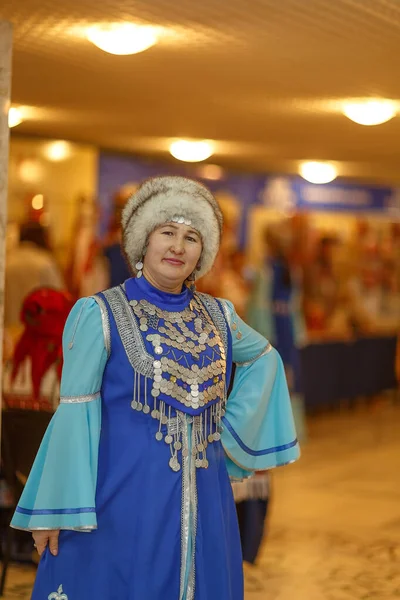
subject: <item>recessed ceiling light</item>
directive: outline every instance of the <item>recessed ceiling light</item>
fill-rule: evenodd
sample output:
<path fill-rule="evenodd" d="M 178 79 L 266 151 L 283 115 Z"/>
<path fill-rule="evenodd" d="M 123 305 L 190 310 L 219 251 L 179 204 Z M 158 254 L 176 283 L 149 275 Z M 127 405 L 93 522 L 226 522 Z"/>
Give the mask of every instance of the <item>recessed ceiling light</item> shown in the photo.
<path fill-rule="evenodd" d="M 49 160 L 55 162 L 63 161 L 70 157 L 71 153 L 71 145 L 68 141 L 59 140 L 46 144 L 44 151 L 45 157 Z"/>
<path fill-rule="evenodd" d="M 335 166 L 329 163 L 320 162 L 316 161 L 309 161 L 301 164 L 300 167 L 300 174 L 303 178 L 311 183 L 318 184 L 325 184 L 330 182 L 334 180 L 337 176 L 337 170 Z"/>
<path fill-rule="evenodd" d="M 198 176 L 205 179 L 212 180 L 216 181 L 222 179 L 224 176 L 224 172 L 223 168 L 217 165 L 207 164 L 198 168 Z"/>
<path fill-rule="evenodd" d="M 114 24 L 116 23 L 95 26 L 91 27 L 86 31 L 87 39 L 100 49 L 108 53 L 116 55 L 129 55 L 142 52 L 151 47 L 157 43 L 157 37 L 155 28 L 148 26 L 140 26 L 129 23 Z"/>
<path fill-rule="evenodd" d="M 20 108 L 12 107 L 9 109 L 8 116 L 8 122 L 9 128 L 12 128 L 17 126 L 22 123 L 23 119 L 22 111 Z"/>
<path fill-rule="evenodd" d="M 43 194 L 36 194 L 32 199 L 31 205 L 34 210 L 42 210 L 44 206 L 44 198 Z"/>
<path fill-rule="evenodd" d="M 397 109 L 397 103 L 391 100 L 369 99 L 371 100 L 364 100 L 350 101 L 343 104 L 343 111 L 344 115 L 354 122 L 366 126 L 372 126 L 384 123 L 392 119 L 396 115 Z"/>
<path fill-rule="evenodd" d="M 210 142 L 204 141 L 199 141 L 179 140 L 172 143 L 170 147 L 170 154 L 180 161 L 189 162 L 200 162 L 205 160 L 213 154 L 213 148 Z"/>

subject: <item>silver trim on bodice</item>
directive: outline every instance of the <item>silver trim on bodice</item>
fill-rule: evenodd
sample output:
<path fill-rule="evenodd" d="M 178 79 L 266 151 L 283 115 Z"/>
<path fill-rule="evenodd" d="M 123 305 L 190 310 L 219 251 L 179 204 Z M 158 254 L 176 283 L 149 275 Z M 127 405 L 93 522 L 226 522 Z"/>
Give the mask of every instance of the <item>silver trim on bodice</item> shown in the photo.
<path fill-rule="evenodd" d="M 153 378 L 153 365 L 154 357 L 147 353 L 145 346 L 139 327 L 123 290 L 119 287 L 115 287 L 103 292 L 112 312 L 121 340 L 129 361 L 135 371 L 146 377 Z"/>

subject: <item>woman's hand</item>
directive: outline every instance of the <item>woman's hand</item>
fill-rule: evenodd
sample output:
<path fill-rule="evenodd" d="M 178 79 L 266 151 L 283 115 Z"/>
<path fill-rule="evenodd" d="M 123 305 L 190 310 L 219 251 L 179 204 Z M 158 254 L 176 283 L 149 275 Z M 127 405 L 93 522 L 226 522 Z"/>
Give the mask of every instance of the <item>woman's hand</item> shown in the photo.
<path fill-rule="evenodd" d="M 48 544 L 50 552 L 53 556 L 57 556 L 58 552 L 58 544 L 59 530 L 46 530 L 44 531 L 36 531 L 32 532 L 32 534 L 38 554 L 40 557 L 43 553 Z"/>

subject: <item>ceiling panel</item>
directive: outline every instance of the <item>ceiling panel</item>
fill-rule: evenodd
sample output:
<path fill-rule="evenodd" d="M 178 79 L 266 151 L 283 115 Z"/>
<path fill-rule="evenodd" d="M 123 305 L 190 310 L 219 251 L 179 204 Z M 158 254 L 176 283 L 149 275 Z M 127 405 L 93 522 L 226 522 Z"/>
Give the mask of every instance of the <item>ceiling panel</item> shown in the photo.
<path fill-rule="evenodd" d="M 197 4 L 190 0 L 115 1 L 65 0 L 61 3 L 54 0 L 1 0 L 0 17 L 14 23 L 13 103 L 35 108 L 30 118 L 14 132 L 68 138 L 102 145 L 111 148 L 164 155 L 171 137 L 211 138 L 221 142 L 212 161 L 238 168 L 287 171 L 295 168 L 297 159 L 312 158 L 331 159 L 343 164 L 343 172 L 350 176 L 381 181 L 399 181 L 400 145 L 400 119 L 378 127 L 366 128 L 355 125 L 339 114 L 338 101 L 350 97 L 378 96 L 400 99 L 400 2 L 396 0 L 240 0 L 207 0 Z M 138 55 L 122 57 L 106 54 L 92 46 L 83 36 L 84 29 L 92 24 L 111 21 L 129 21 L 160 26 L 165 33 L 156 47 Z"/>

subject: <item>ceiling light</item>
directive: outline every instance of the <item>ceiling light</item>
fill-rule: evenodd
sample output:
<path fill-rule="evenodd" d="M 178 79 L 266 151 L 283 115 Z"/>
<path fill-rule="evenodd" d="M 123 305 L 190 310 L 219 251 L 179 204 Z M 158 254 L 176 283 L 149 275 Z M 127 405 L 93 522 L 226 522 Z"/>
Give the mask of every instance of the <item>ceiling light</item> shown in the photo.
<path fill-rule="evenodd" d="M 34 210 L 42 210 L 44 206 L 44 196 L 41 194 L 36 194 L 32 199 L 31 205 Z"/>
<path fill-rule="evenodd" d="M 9 110 L 8 115 L 8 122 L 9 128 L 12 128 L 19 125 L 23 120 L 22 113 L 21 109 L 13 107 L 12 106 Z"/>
<path fill-rule="evenodd" d="M 361 125 L 370 126 L 378 125 L 386 122 L 393 118 L 396 114 L 397 110 L 397 103 L 391 100 L 376 100 L 372 99 L 344 103 L 343 108 L 343 113 L 351 120 Z"/>
<path fill-rule="evenodd" d="M 68 159 L 71 153 L 71 146 L 68 142 L 60 140 L 60 141 L 51 142 L 45 146 L 44 151 L 45 155 L 47 159 L 54 162 L 57 162 Z"/>
<path fill-rule="evenodd" d="M 172 156 L 181 161 L 190 162 L 200 162 L 205 160 L 213 154 L 213 147 L 208 141 L 198 141 L 178 140 L 180 141 L 173 142 L 170 147 L 170 152 Z"/>
<path fill-rule="evenodd" d="M 217 165 L 207 164 L 198 169 L 198 176 L 205 179 L 217 181 L 223 178 L 224 174 L 223 168 Z"/>
<path fill-rule="evenodd" d="M 337 170 L 335 166 L 329 163 L 311 161 L 302 163 L 300 167 L 300 174 L 303 178 L 311 183 L 318 184 L 325 184 L 330 182 L 334 180 L 337 176 Z"/>
<path fill-rule="evenodd" d="M 139 53 L 151 47 L 157 43 L 157 37 L 154 28 L 147 26 L 140 26 L 128 23 L 110 24 L 95 26 L 90 28 L 86 31 L 87 39 L 100 49 L 108 53 L 116 55 L 129 55 Z"/>
<path fill-rule="evenodd" d="M 38 160 L 34 159 L 25 159 L 18 165 L 18 173 L 21 180 L 25 183 L 33 184 L 37 184 L 41 182 L 44 176 L 43 168 L 41 164 Z"/>

